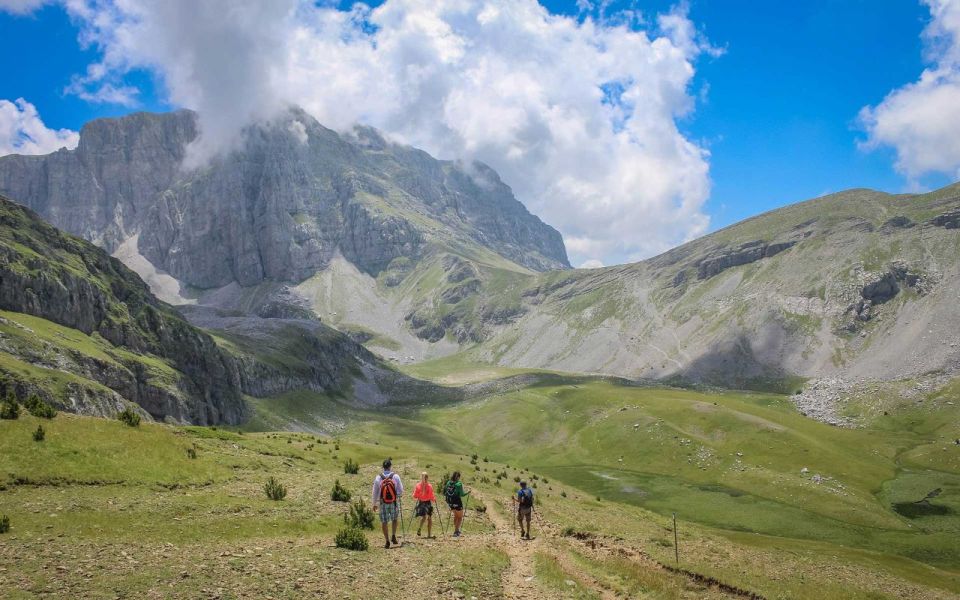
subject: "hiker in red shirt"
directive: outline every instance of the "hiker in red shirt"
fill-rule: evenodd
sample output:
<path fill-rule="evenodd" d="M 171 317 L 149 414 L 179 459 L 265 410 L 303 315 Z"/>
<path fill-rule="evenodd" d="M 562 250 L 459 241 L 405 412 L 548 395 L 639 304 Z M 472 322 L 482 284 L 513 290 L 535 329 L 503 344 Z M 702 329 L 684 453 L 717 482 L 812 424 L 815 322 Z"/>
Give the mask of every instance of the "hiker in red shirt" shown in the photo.
<path fill-rule="evenodd" d="M 432 486 L 428 481 L 428 473 L 422 472 L 420 481 L 416 484 L 413 495 L 417 502 L 415 508 L 415 516 L 420 518 L 420 522 L 417 530 L 417 536 L 420 536 L 424 521 L 426 521 L 427 527 L 427 539 L 433 538 L 432 533 L 432 523 L 433 503 L 436 499 Z"/>

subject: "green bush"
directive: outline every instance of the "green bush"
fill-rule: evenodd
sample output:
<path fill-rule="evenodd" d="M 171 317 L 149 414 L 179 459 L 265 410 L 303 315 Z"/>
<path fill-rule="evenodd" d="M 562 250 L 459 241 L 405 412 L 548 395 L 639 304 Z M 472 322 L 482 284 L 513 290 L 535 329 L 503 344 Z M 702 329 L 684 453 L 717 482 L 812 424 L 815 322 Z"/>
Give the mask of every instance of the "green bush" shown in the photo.
<path fill-rule="evenodd" d="M 197 459 L 198 455 L 196 450 L 195 447 L 190 447 L 186 448 L 186 454 L 189 459 Z"/>
<path fill-rule="evenodd" d="M 52 419 L 56 416 L 57 412 L 54 408 L 45 402 L 38 396 L 34 393 L 28 397 L 25 406 L 32 415 L 39 418 Z"/>
<path fill-rule="evenodd" d="M 20 412 L 20 408 L 18 404 L 11 394 L 6 401 L 4 401 L 0 407 L 0 419 L 9 420 L 15 420 L 19 418 Z"/>
<path fill-rule="evenodd" d="M 359 464 L 349 457 L 344 463 L 344 474 L 358 474 L 359 470 Z"/>
<path fill-rule="evenodd" d="M 6 515 L 2 515 L 0 518 L 0 534 L 9 532 L 10 528 L 10 518 Z"/>
<path fill-rule="evenodd" d="M 346 489 L 340 484 L 339 480 L 335 480 L 335 485 L 331 493 L 331 500 L 338 502 L 349 502 L 351 499 L 351 495 L 350 491 Z"/>
<path fill-rule="evenodd" d="M 362 529 L 374 529 L 375 516 L 372 510 L 368 509 L 362 499 L 351 505 L 349 514 L 344 516 L 345 523 L 349 528 Z"/>
<path fill-rule="evenodd" d="M 33 441 L 38 442 L 44 441 L 45 437 L 45 431 L 42 426 L 43 425 L 38 425 L 38 429 L 33 432 Z"/>
<path fill-rule="evenodd" d="M 140 425 L 141 419 L 140 415 L 128 407 L 117 414 L 117 419 L 131 427 L 137 427 Z"/>
<path fill-rule="evenodd" d="M 275 501 L 281 501 L 286 497 L 287 493 L 286 487 L 279 483 L 275 478 L 271 476 L 264 486 L 264 491 L 268 498 Z"/>
<path fill-rule="evenodd" d="M 475 502 L 474 509 L 477 513 L 486 513 L 487 509 L 487 507 L 483 504 L 478 501 L 479 502 Z"/>
<path fill-rule="evenodd" d="M 339 530 L 335 537 L 335 543 L 336 547 L 357 551 L 366 551 L 368 548 L 368 541 L 364 533 L 360 529 L 353 527 L 346 527 Z"/>

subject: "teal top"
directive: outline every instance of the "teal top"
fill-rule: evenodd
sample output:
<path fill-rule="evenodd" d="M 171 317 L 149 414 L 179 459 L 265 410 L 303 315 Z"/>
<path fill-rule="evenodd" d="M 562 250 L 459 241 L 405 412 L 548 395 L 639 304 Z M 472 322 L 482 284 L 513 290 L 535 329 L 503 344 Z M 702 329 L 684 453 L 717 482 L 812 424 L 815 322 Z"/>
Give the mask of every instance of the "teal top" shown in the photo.
<path fill-rule="evenodd" d="M 454 489 L 459 497 L 464 497 L 470 494 L 469 492 L 465 492 L 463 486 L 462 481 L 456 481 L 454 485 Z"/>

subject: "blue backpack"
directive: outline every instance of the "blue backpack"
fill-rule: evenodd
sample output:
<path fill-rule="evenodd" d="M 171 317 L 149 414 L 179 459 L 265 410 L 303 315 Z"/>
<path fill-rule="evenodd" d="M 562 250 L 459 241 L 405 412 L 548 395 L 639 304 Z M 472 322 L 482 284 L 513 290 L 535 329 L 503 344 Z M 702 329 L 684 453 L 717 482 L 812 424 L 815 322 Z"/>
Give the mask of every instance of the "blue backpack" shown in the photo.
<path fill-rule="evenodd" d="M 529 488 L 525 488 L 518 491 L 519 502 L 519 506 L 523 508 L 529 508 L 533 506 L 533 492 Z"/>

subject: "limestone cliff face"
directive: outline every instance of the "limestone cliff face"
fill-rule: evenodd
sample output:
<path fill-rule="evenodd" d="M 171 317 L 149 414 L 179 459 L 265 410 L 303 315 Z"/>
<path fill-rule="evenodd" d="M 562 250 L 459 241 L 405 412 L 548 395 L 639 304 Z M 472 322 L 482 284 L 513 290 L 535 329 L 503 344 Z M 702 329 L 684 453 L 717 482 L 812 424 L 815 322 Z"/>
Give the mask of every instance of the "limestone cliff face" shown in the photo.
<path fill-rule="evenodd" d="M 150 416 L 200 424 L 241 423 L 247 415 L 241 394 L 239 372 L 235 361 L 219 350 L 210 336 L 189 324 L 169 307 L 159 302 L 136 275 L 96 246 L 58 231 L 25 208 L 0 196 L 0 309 L 17 313 L 31 315 L 90 336 L 93 344 L 98 338 L 114 355 L 94 350 L 86 354 L 69 344 L 52 348 L 50 354 L 35 351 L 38 346 L 4 336 L 6 343 L 0 350 L 22 363 L 70 373 L 93 381 L 140 405 Z M 69 410 L 76 401 L 54 396 L 50 401 Z M 23 373 L 4 371 L 4 376 L 21 380 Z M 29 390 L 36 380 L 18 386 Z M 103 412 L 102 407 L 92 407 L 87 412 Z"/>
<path fill-rule="evenodd" d="M 377 131 L 362 127 L 345 136 L 325 128 L 304 112 L 294 108 L 275 121 L 248 129 L 243 147 L 189 173 L 180 169 L 185 146 L 197 136 L 195 115 L 187 110 L 166 114 L 140 114 L 91 122 L 82 129 L 79 147 L 43 156 L 9 156 L 0 158 L 0 191 L 26 204 L 55 226 L 99 244 L 109 251 L 137 232 L 141 253 L 159 268 L 192 287 L 213 288 L 236 282 L 245 287 L 267 281 L 300 282 L 326 266 L 338 252 L 366 273 L 377 274 L 398 257 L 417 258 L 430 242 L 481 245 L 531 270 L 569 267 L 560 234 L 529 213 L 491 169 L 483 165 L 464 166 L 434 159 L 420 150 L 388 143 Z"/>

